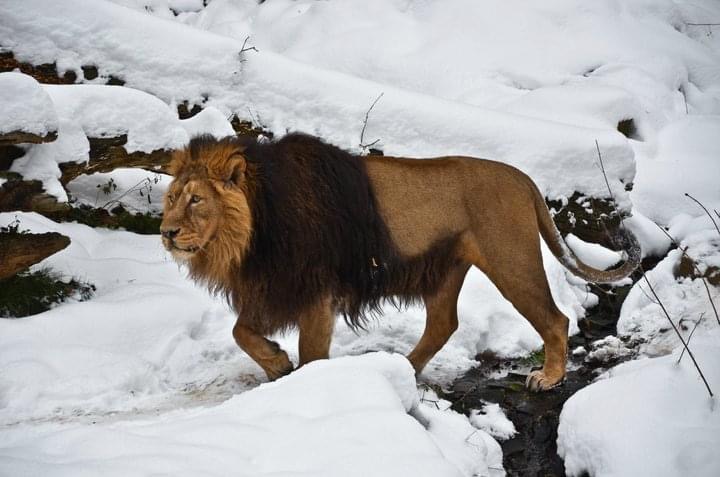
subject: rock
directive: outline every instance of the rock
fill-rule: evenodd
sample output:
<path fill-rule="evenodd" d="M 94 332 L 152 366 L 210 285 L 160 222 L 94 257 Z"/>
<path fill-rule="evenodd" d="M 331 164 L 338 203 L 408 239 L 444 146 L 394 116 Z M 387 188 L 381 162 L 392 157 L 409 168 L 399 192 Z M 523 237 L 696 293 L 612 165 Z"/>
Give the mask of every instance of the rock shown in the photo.
<path fill-rule="evenodd" d="M 73 84 L 79 81 L 77 72 L 70 70 L 64 71 L 61 76 L 55 63 L 48 63 L 37 65 L 21 62 L 17 60 L 12 52 L 0 52 L 0 72 L 5 72 L 18 70 L 36 79 L 38 82 L 48 84 Z M 98 68 L 94 65 L 83 65 L 81 68 L 83 74 L 82 77 L 86 80 L 96 79 L 99 75 Z M 107 78 L 105 84 L 110 85 L 124 85 L 125 81 L 119 77 L 112 74 L 102 78 Z"/>
<path fill-rule="evenodd" d="M 25 154 L 25 150 L 22 148 L 15 145 L 8 145 L 6 146 L 0 145 L 0 171 L 8 171 L 10 168 L 14 160 L 21 157 Z"/>
<path fill-rule="evenodd" d="M 70 243 L 70 238 L 55 232 L 39 234 L 22 233 L 16 231 L 0 232 L 0 280 L 10 277 L 67 247 Z"/>
<path fill-rule="evenodd" d="M 89 160 L 88 164 L 67 162 L 60 164 L 62 175 L 60 181 L 63 186 L 82 174 L 91 174 L 99 172 L 108 172 L 121 167 L 135 167 L 144 169 L 154 172 L 161 172 L 166 173 L 166 168 L 171 158 L 172 150 L 156 150 L 150 153 L 138 152 L 128 153 L 123 146 L 127 141 L 127 135 L 110 138 L 88 138 L 90 145 Z"/>
<path fill-rule="evenodd" d="M 13 132 L 0 133 L 0 147 L 21 144 L 28 144 L 26 143 L 37 144 L 55 141 L 57 138 L 57 132 L 55 131 L 50 132 L 43 136 L 22 131 L 11 131 Z"/>
<path fill-rule="evenodd" d="M 679 263 L 676 268 L 675 273 L 675 277 L 698 278 L 703 278 L 710 284 L 716 286 L 720 286 L 720 267 L 704 265 L 702 272 L 693 259 L 687 255 L 683 255 Z"/>
<path fill-rule="evenodd" d="M 7 181 L 0 186 L 0 212 L 21 211 L 34 211 L 45 215 L 49 212 L 53 212 L 70 208 L 69 204 L 58 203 L 55 197 L 49 195 L 44 192 L 42 182 L 36 180 L 30 181 L 21 180 L 19 175 L 12 173 L 3 174 Z"/>
<path fill-rule="evenodd" d="M 563 236 L 570 232 L 586 242 L 596 243 L 608 248 L 615 249 L 612 239 L 617 233 L 620 223 L 619 217 L 612 202 L 605 199 L 599 199 L 583 196 L 576 192 L 568 200 L 566 204 L 556 201 L 547 201 L 548 206 L 554 214 L 552 218 Z"/>
<path fill-rule="evenodd" d="M 23 73 L 31 76 L 41 83 L 52 84 L 72 84 L 76 81 L 76 76 L 74 72 L 65 72 L 60 77 L 55 63 L 50 63 L 38 65 L 33 65 L 28 63 L 24 63 L 17 60 L 12 52 L 0 52 L 0 72 L 5 72 L 19 70 Z"/>

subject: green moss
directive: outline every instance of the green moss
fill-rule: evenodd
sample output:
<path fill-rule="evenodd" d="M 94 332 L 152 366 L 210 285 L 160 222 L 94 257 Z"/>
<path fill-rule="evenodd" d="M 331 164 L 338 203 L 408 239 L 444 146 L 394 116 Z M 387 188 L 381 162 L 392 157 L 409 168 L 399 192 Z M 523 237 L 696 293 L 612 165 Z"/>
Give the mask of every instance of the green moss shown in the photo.
<path fill-rule="evenodd" d="M 521 365 L 526 366 L 534 367 L 543 365 L 545 359 L 545 355 L 544 348 L 541 349 L 532 353 L 526 357 L 520 359 L 519 361 Z"/>
<path fill-rule="evenodd" d="M 70 208 L 57 216 L 50 216 L 54 220 L 59 221 L 78 222 L 93 227 L 103 227 L 113 229 L 123 228 L 126 230 L 140 234 L 159 234 L 159 229 L 162 218 L 148 213 L 132 213 L 128 211 L 121 206 L 116 207 L 110 212 L 101 208 L 93 208 L 86 205 L 79 206 Z"/>
<path fill-rule="evenodd" d="M 75 298 L 81 301 L 89 299 L 95 290 L 94 285 L 78 281 L 74 279 L 68 282 L 61 280 L 61 275 L 46 268 L 33 272 L 26 271 L 9 278 L 0 281 L 0 318 L 18 318 L 33 315 L 49 310 L 52 306 L 65 301 L 70 298 Z"/>

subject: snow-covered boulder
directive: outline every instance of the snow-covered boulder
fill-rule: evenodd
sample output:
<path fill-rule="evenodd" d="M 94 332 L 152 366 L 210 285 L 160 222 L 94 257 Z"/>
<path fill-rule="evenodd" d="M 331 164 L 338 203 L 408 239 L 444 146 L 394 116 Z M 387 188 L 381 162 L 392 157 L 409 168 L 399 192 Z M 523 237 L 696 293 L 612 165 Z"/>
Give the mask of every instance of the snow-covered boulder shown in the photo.
<path fill-rule="evenodd" d="M 50 97 L 40 84 L 33 77 L 20 73 L 12 72 L 0 73 L 0 117 L 0 144 L 37 143 L 52 141 L 57 137 L 58 125 L 58 117 Z"/>

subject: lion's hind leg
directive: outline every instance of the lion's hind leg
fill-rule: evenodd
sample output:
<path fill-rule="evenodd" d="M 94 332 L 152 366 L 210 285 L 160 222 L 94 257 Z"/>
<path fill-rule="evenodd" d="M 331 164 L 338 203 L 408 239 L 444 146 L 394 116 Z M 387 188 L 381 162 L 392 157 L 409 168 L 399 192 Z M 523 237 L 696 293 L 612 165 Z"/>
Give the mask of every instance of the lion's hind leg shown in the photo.
<path fill-rule="evenodd" d="M 503 295 L 531 324 L 543 339 L 545 348 L 545 360 L 542 370 L 532 372 L 528 377 L 526 385 L 531 391 L 540 391 L 547 390 L 561 383 L 565 376 L 566 369 L 569 320 L 557 307 L 553 299 L 543 266 L 539 240 L 536 233 L 522 240 L 512 240 L 503 247 L 498 247 L 493 254 L 486 254 L 480 268 L 488 276 Z"/>
<path fill-rule="evenodd" d="M 233 329 L 233 336 L 240 347 L 255 361 L 262 367 L 270 380 L 274 380 L 289 373 L 293 370 L 293 366 L 288 357 L 287 353 L 281 349 L 277 343 L 269 340 L 251 328 L 241 324 L 237 321 Z"/>

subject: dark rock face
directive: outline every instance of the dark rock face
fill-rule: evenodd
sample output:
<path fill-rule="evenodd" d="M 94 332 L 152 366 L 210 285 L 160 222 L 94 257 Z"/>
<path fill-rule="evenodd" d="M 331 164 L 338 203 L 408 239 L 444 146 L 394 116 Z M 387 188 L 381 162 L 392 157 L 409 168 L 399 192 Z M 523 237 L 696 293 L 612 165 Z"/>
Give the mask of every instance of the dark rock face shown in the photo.
<path fill-rule="evenodd" d="M 0 52 L 0 72 L 4 72 L 13 71 L 17 69 L 23 73 L 33 77 L 40 83 L 55 84 L 73 84 L 77 79 L 74 72 L 64 72 L 62 76 L 58 72 L 56 64 L 52 63 L 38 65 L 34 65 L 18 61 L 14 56 L 12 52 Z"/>
<path fill-rule="evenodd" d="M 620 218 L 616 212 L 613 202 L 605 199 L 586 197 L 576 192 L 568 200 L 566 204 L 556 201 L 548 201 L 548 206 L 553 214 L 554 221 L 563 236 L 571 232 L 584 241 L 596 243 L 609 248 L 615 248 L 612 239 L 616 234 L 620 224 Z"/>
<path fill-rule="evenodd" d="M 64 163 L 60 164 L 62 175 L 60 182 L 64 185 L 83 174 L 92 174 L 98 172 L 108 172 L 121 167 L 136 167 L 155 172 L 164 172 L 171 158 L 172 150 L 157 150 L 147 153 L 136 151 L 129 154 L 123 146 L 127 141 L 127 135 L 108 138 L 87 138 L 90 144 L 89 163 Z"/>
<path fill-rule="evenodd" d="M 58 233 L 35 234 L 12 232 L 2 232 L 0 236 L 0 280 L 10 277 L 41 261 L 66 247 L 70 244 L 70 239 Z"/>
<path fill-rule="evenodd" d="M 35 144 L 51 142 L 57 140 L 57 132 L 55 131 L 50 132 L 45 135 L 40 135 L 23 131 L 10 131 L 12 132 L 0 133 L 0 147 L 21 144 Z"/>

